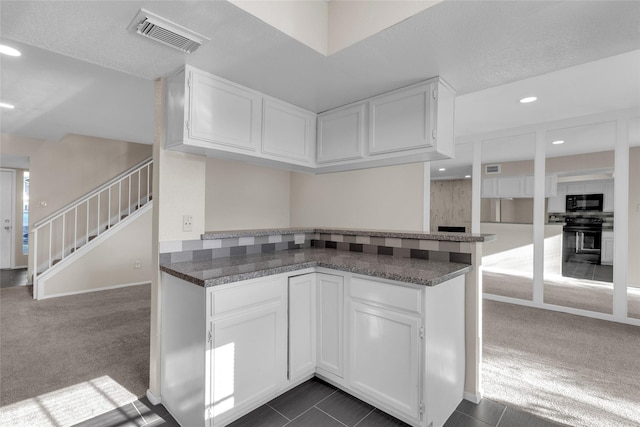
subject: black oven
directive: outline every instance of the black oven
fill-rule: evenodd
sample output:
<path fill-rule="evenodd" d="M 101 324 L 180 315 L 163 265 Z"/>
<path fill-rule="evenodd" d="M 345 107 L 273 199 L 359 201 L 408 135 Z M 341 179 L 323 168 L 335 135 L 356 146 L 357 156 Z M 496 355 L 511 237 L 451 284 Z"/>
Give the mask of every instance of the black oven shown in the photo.
<path fill-rule="evenodd" d="M 587 212 L 591 211 L 602 212 L 603 210 L 603 194 L 583 194 L 579 195 L 566 195 L 566 212 Z"/>
<path fill-rule="evenodd" d="M 590 217 L 571 217 L 566 219 L 566 224 L 563 228 L 563 252 L 562 275 L 566 277 L 574 277 L 583 278 L 577 275 L 576 264 L 601 264 L 602 219 Z"/>

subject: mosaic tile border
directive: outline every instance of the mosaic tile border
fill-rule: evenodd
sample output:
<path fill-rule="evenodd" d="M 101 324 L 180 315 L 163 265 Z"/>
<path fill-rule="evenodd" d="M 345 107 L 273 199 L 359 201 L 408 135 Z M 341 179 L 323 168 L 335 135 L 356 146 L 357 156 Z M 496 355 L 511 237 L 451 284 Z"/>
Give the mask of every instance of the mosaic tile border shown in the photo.
<path fill-rule="evenodd" d="M 219 239 L 160 242 L 160 264 L 206 260 L 241 255 L 247 255 L 313 247 L 320 248 L 331 248 L 347 251 L 386 255 L 404 258 L 416 258 L 420 259 L 471 264 L 472 242 L 459 242 L 370 236 L 342 234 L 307 233 L 305 234 L 280 234 L 263 236 L 234 237 Z"/>

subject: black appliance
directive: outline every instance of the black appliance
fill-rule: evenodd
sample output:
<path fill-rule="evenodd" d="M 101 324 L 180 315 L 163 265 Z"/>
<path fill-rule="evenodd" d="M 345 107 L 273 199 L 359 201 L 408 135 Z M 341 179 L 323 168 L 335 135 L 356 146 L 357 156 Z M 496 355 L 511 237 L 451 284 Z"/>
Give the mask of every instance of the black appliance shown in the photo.
<path fill-rule="evenodd" d="M 603 194 L 582 194 L 580 195 L 566 195 L 566 212 L 603 212 Z"/>
<path fill-rule="evenodd" d="M 602 218 L 596 217 L 568 217 L 563 228 L 563 252 L 562 275 L 566 277 L 584 278 L 576 275 L 576 264 L 601 264 L 601 258 Z"/>
<path fill-rule="evenodd" d="M 463 226 L 438 226 L 438 232 L 454 232 L 465 233 L 467 229 Z"/>

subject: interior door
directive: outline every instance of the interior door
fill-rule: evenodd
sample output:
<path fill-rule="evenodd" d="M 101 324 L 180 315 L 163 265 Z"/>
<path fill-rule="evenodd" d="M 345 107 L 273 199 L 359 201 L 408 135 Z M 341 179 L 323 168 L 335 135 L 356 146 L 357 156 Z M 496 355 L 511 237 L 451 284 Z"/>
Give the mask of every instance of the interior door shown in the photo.
<path fill-rule="evenodd" d="M 15 172 L 8 170 L 1 170 L 0 197 L 1 197 L 0 210 L 0 219 L 2 222 L 0 232 L 0 268 L 7 269 L 13 267 L 14 237 L 14 229 L 13 231 L 15 210 L 14 206 L 15 200 L 14 194 L 15 190 Z"/>

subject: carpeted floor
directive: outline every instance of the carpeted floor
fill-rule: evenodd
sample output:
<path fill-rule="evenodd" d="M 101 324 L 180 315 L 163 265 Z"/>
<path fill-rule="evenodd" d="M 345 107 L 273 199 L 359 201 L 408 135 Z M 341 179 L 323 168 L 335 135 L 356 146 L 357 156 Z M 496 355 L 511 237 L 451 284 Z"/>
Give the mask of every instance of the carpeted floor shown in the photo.
<path fill-rule="evenodd" d="M 544 302 L 550 304 L 612 314 L 613 304 L 613 289 L 611 284 L 560 277 L 557 277 L 553 280 L 545 280 L 544 289 Z M 528 277 L 502 272 L 484 270 L 483 275 L 483 289 L 486 293 L 528 300 L 532 300 L 533 288 L 532 278 Z M 640 318 L 640 289 L 629 287 L 628 292 L 628 316 L 634 318 Z"/>
<path fill-rule="evenodd" d="M 485 397 L 553 421 L 573 426 L 639 427 L 640 420 L 640 327 L 499 302 L 484 300 L 483 333 L 483 384 Z"/>
<path fill-rule="evenodd" d="M 70 425 L 128 403 L 143 395 L 148 387 L 150 310 L 150 284 L 37 301 L 31 300 L 30 287 L 14 287 L 0 289 L 0 425 L 50 425 L 55 426 Z"/>

